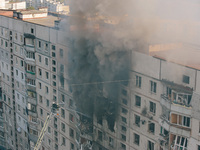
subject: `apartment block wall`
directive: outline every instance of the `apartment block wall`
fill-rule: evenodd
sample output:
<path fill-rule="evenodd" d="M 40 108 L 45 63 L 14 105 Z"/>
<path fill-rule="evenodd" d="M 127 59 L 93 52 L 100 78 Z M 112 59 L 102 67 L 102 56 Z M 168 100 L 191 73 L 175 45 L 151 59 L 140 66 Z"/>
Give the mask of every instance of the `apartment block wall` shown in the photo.
<path fill-rule="evenodd" d="M 7 35 L 1 39 L 3 40 L 1 51 L 4 55 L 1 54 L 1 67 L 4 78 L 2 78 L 3 95 L 6 95 L 6 99 L 12 98 L 11 90 L 11 69 L 10 50 L 8 47 L 9 43 L 5 47 L 5 41 L 9 42 L 9 37 L 8 33 L 12 32 L 13 77 L 14 91 L 14 95 L 15 99 L 11 99 L 9 105 L 7 100 L 5 100 L 5 120 L 8 120 L 4 126 L 5 127 L 4 134 L 7 129 L 8 131 L 5 138 L 7 141 L 7 145 L 9 145 L 13 148 L 18 145 L 17 149 L 30 149 L 26 146 L 29 144 L 28 139 L 30 139 L 30 145 L 33 146 L 41 130 L 47 116 L 51 111 L 51 106 L 52 102 L 56 102 L 63 103 L 62 112 L 60 109 L 59 115 L 54 117 L 49 124 L 50 129 L 47 133 L 41 146 L 46 149 L 64 149 L 69 148 L 76 149 L 75 137 L 76 137 L 74 120 L 70 121 L 70 117 L 74 115 L 74 112 L 69 113 L 69 108 L 72 109 L 69 102 L 72 98 L 71 92 L 69 92 L 69 87 L 67 84 L 67 79 L 64 83 L 64 87 L 61 87 L 60 78 L 60 70 L 59 68 L 61 64 L 65 64 L 65 59 L 60 52 L 60 48 L 64 51 L 65 56 L 66 44 L 60 36 L 61 32 L 52 28 L 38 25 L 1 16 L 1 28 L 6 31 Z M 28 64 L 36 68 L 34 72 L 27 71 Z M 33 105 L 38 110 L 33 112 L 31 109 Z M 26 79 L 31 79 L 35 81 L 30 84 Z M 70 130 L 72 129 L 74 134 L 70 136 Z M 28 54 L 30 51 L 32 58 L 29 58 Z M 32 93 L 26 93 L 31 90 L 36 91 Z M 39 74 L 39 69 L 41 69 L 42 75 Z M 12 111 L 13 107 L 15 107 L 15 111 Z M 56 125 L 55 124 L 55 118 L 57 118 Z M 32 36 L 25 37 L 30 34 Z M 48 94 L 46 88 L 48 86 Z M 12 125 L 16 123 L 16 127 Z M 17 142 L 15 145 L 15 138 Z"/>

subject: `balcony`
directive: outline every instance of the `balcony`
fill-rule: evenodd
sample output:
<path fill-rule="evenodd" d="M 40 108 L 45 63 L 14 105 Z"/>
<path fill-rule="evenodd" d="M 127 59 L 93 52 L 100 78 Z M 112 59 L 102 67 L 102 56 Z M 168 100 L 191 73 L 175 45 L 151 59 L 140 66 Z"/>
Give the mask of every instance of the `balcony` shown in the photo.
<path fill-rule="evenodd" d="M 38 138 L 36 135 L 32 134 L 28 134 L 30 141 L 32 141 L 36 143 Z"/>
<path fill-rule="evenodd" d="M 34 98 L 28 97 L 28 102 L 32 104 L 37 105 L 37 103 L 36 98 Z"/>
<path fill-rule="evenodd" d="M 36 77 L 35 76 L 35 72 L 27 71 L 26 72 L 26 77 L 30 79 L 35 79 Z"/>
<path fill-rule="evenodd" d="M 27 84 L 27 89 L 32 91 L 36 91 L 36 86 L 35 85 Z"/>
<path fill-rule="evenodd" d="M 26 57 L 25 58 L 26 63 L 33 65 L 34 65 L 35 61 L 35 59 Z"/>
<path fill-rule="evenodd" d="M 37 117 L 37 112 L 33 112 L 29 110 L 28 109 L 28 114 L 34 117 Z"/>
<path fill-rule="evenodd" d="M 160 103 L 161 105 L 166 107 L 166 108 L 170 110 L 171 108 L 171 100 L 169 100 L 167 96 L 164 94 L 162 94 L 161 97 Z"/>
<path fill-rule="evenodd" d="M 166 119 L 168 118 L 166 118 L 162 116 L 161 116 L 158 121 L 159 121 L 159 124 L 163 127 L 164 127 L 168 132 L 170 128 L 170 124 L 168 120 Z"/>
<path fill-rule="evenodd" d="M 179 125 L 171 125 L 170 128 L 170 132 L 176 134 L 176 135 L 180 135 L 186 137 L 190 137 L 190 135 L 191 129 L 178 126 Z"/>
<path fill-rule="evenodd" d="M 189 106 L 179 104 L 175 102 L 173 102 L 171 106 L 171 111 L 176 112 L 182 114 L 186 114 L 187 116 L 192 114 L 192 107 L 187 107 Z"/>

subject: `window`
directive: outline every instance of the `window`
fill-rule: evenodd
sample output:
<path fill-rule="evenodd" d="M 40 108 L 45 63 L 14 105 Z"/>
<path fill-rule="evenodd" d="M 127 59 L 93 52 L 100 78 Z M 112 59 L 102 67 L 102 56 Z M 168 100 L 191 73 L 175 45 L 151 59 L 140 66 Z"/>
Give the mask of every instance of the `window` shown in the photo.
<path fill-rule="evenodd" d="M 156 93 L 157 83 L 152 81 L 150 81 L 151 89 L 150 88 L 151 92 L 152 93 Z"/>
<path fill-rule="evenodd" d="M 148 141 L 148 147 L 147 145 L 148 149 L 149 150 L 154 150 L 154 143 L 150 141 Z"/>
<path fill-rule="evenodd" d="M 142 78 L 141 77 L 136 75 L 136 87 L 141 88 L 141 82 Z"/>
<path fill-rule="evenodd" d="M 109 146 L 113 147 L 114 146 L 114 142 L 113 138 L 109 137 Z"/>
<path fill-rule="evenodd" d="M 154 103 L 150 101 L 150 113 L 151 111 L 154 115 L 156 112 L 156 103 Z"/>
<path fill-rule="evenodd" d="M 182 126 L 189 127 L 190 127 L 190 117 L 183 116 L 175 114 L 171 114 L 171 123 L 177 124 Z"/>
<path fill-rule="evenodd" d="M 48 58 L 45 58 L 45 65 L 49 66 L 48 65 Z"/>
<path fill-rule="evenodd" d="M 127 114 L 128 112 L 128 110 L 124 108 L 122 108 L 122 112 L 123 114 Z"/>
<path fill-rule="evenodd" d="M 52 71 L 55 72 L 56 72 L 56 67 L 52 67 Z"/>
<path fill-rule="evenodd" d="M 41 120 L 41 126 L 43 129 L 44 124 Z"/>
<path fill-rule="evenodd" d="M 69 118 L 71 122 L 74 122 L 74 118 L 72 114 L 69 114 Z"/>
<path fill-rule="evenodd" d="M 38 55 L 38 59 L 40 63 L 41 61 L 41 55 Z"/>
<path fill-rule="evenodd" d="M 49 107 L 49 101 L 50 100 L 46 99 L 46 107 Z"/>
<path fill-rule="evenodd" d="M 148 131 L 154 134 L 155 130 L 155 124 L 151 122 L 149 122 L 148 127 Z"/>
<path fill-rule="evenodd" d="M 139 145 L 140 141 L 140 136 L 138 134 L 134 133 L 134 143 L 137 145 Z"/>
<path fill-rule="evenodd" d="M 26 52 L 26 57 L 31 59 L 35 59 L 35 53 L 33 52 Z"/>
<path fill-rule="evenodd" d="M 135 106 L 140 107 L 141 105 L 141 97 L 136 95 L 135 98 Z"/>
<path fill-rule="evenodd" d="M 39 68 L 38 67 L 39 76 L 42 76 L 42 70 Z"/>
<path fill-rule="evenodd" d="M 56 75 L 53 75 L 53 79 L 56 80 Z"/>
<path fill-rule="evenodd" d="M 63 109 L 61 109 L 61 117 L 65 118 L 65 110 Z"/>
<path fill-rule="evenodd" d="M 122 134 L 121 135 L 121 139 L 124 141 L 126 141 L 126 136 Z"/>
<path fill-rule="evenodd" d="M 127 130 L 125 126 L 121 126 L 121 130 L 124 132 L 128 131 Z"/>
<path fill-rule="evenodd" d="M 72 142 L 70 145 L 71 150 L 74 150 L 74 144 Z"/>
<path fill-rule="evenodd" d="M 16 63 L 18 66 L 18 60 L 16 56 Z"/>
<path fill-rule="evenodd" d="M 127 96 L 127 91 L 125 89 L 121 89 L 123 90 L 121 91 L 124 96 Z"/>
<path fill-rule="evenodd" d="M 121 117 L 122 121 L 122 122 L 127 123 L 127 121 L 125 117 Z"/>
<path fill-rule="evenodd" d="M 31 29 L 31 33 L 34 33 L 34 29 L 32 27 Z"/>
<path fill-rule="evenodd" d="M 49 146 L 51 144 L 51 140 L 49 138 L 48 140 Z"/>
<path fill-rule="evenodd" d="M 27 80 L 27 84 L 35 86 L 35 81 L 36 80 L 32 79 L 27 78 L 26 82 Z"/>
<path fill-rule="evenodd" d="M 56 82 L 54 80 L 53 82 L 53 86 L 56 86 Z"/>
<path fill-rule="evenodd" d="M 48 43 L 45 43 L 45 49 L 47 52 L 48 48 Z"/>
<path fill-rule="evenodd" d="M 176 135 L 172 135 L 174 140 L 174 145 L 173 145 L 175 148 L 179 148 L 180 150 L 185 149 L 183 150 L 187 149 L 187 146 L 188 142 L 187 138 L 180 136 Z"/>
<path fill-rule="evenodd" d="M 64 65 L 61 64 L 60 67 L 60 72 L 62 72 L 63 74 L 64 70 Z"/>
<path fill-rule="evenodd" d="M 56 61 L 54 60 L 52 60 L 52 64 L 55 65 L 56 65 Z"/>
<path fill-rule="evenodd" d="M 198 150 L 200 150 L 200 145 L 198 145 Z"/>
<path fill-rule="evenodd" d="M 39 102 L 42 103 L 43 102 L 42 97 L 43 96 L 39 95 Z"/>
<path fill-rule="evenodd" d="M 40 108 L 40 114 L 43 115 L 43 109 Z"/>
<path fill-rule="evenodd" d="M 15 35 L 15 40 L 17 40 L 17 36 L 18 37 L 16 32 Z"/>
<path fill-rule="evenodd" d="M 71 99 L 69 99 L 69 107 L 73 107 L 73 100 Z"/>
<path fill-rule="evenodd" d="M 23 37 L 24 36 L 20 35 L 20 41 L 23 42 Z"/>
<path fill-rule="evenodd" d="M 59 145 L 55 144 L 55 150 L 58 150 L 58 146 Z"/>
<path fill-rule="evenodd" d="M 103 140 L 103 136 L 101 131 L 98 130 L 98 140 L 102 141 Z"/>
<path fill-rule="evenodd" d="M 52 50 L 56 50 L 56 49 L 55 45 L 52 45 Z"/>
<path fill-rule="evenodd" d="M 57 136 L 58 136 L 58 132 L 56 131 L 54 131 L 54 135 Z"/>
<path fill-rule="evenodd" d="M 124 150 L 126 150 L 126 145 L 122 143 L 121 144 L 121 148 Z"/>
<path fill-rule="evenodd" d="M 52 57 L 56 57 L 56 53 L 54 52 L 52 52 Z"/>
<path fill-rule="evenodd" d="M 18 111 L 21 111 L 20 105 L 18 103 Z"/>
<path fill-rule="evenodd" d="M 21 59 L 21 67 L 25 66 L 24 65 L 24 63 Z"/>
<path fill-rule="evenodd" d="M 190 80 L 190 77 L 185 75 L 183 75 L 183 81 L 182 79 L 183 83 L 189 84 Z"/>
<path fill-rule="evenodd" d="M 65 102 L 65 98 L 64 94 L 61 94 L 61 98 L 62 102 Z"/>
<path fill-rule="evenodd" d="M 46 79 L 49 79 L 49 74 L 50 73 L 46 72 Z"/>
<path fill-rule="evenodd" d="M 70 133 L 70 137 L 73 138 L 74 138 L 74 130 L 70 128 L 70 132 L 68 133 Z"/>
<path fill-rule="evenodd" d="M 21 78 L 23 81 L 24 77 L 23 73 L 21 73 L 21 74 Z"/>
<path fill-rule="evenodd" d="M 122 99 L 122 103 L 125 105 L 127 105 L 127 100 L 126 99 Z"/>
<path fill-rule="evenodd" d="M 63 49 L 60 49 L 60 57 L 63 58 Z"/>
<path fill-rule="evenodd" d="M 42 87 L 42 86 L 40 82 L 38 82 L 39 88 L 40 90 Z"/>
<path fill-rule="evenodd" d="M 61 123 L 61 129 L 64 133 L 65 131 L 65 124 L 63 123 Z"/>
<path fill-rule="evenodd" d="M 49 93 L 49 91 L 47 86 L 45 86 L 46 90 L 46 93 Z"/>
<path fill-rule="evenodd" d="M 66 142 L 64 141 L 66 141 L 64 137 L 62 137 L 62 144 L 64 147 Z"/>
<path fill-rule="evenodd" d="M 38 47 L 41 48 L 41 41 L 38 41 Z"/>
<path fill-rule="evenodd" d="M 140 124 L 140 116 L 136 115 L 135 116 L 135 123 L 139 128 Z"/>
<path fill-rule="evenodd" d="M 53 89 L 53 93 L 56 94 L 57 90 L 55 89 Z"/>
<path fill-rule="evenodd" d="M 103 124 L 103 122 L 102 117 L 97 117 L 97 123 L 101 125 Z"/>
<path fill-rule="evenodd" d="M 53 96 L 53 100 L 56 101 L 57 101 L 57 98 L 54 94 Z"/>

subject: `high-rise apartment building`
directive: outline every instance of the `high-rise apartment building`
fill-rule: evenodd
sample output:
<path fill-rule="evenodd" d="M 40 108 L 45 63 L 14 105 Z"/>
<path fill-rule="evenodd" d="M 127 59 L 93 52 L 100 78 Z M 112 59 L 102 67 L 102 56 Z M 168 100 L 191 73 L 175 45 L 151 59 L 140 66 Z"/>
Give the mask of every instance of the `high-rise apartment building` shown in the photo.
<path fill-rule="evenodd" d="M 1 81 L 2 95 L 0 103 L 0 148 L 17 150 L 28 149 L 33 149 L 47 117 L 51 112 L 51 106 L 53 102 L 59 103 L 60 107 L 58 114 L 52 117 L 46 132 L 40 149 L 45 150 L 75 150 L 79 149 L 108 150 L 182 150 L 180 149 L 190 150 L 200 149 L 200 136 L 199 99 L 200 95 L 199 90 L 199 81 L 198 50 L 186 51 L 187 57 L 189 53 L 193 57 L 192 61 L 175 57 L 178 51 L 176 50 L 170 51 L 166 49 L 160 50 L 157 48 L 154 52 L 151 48 L 150 55 L 153 56 L 132 51 L 130 54 L 132 64 L 130 68 L 130 79 L 127 79 L 128 82 L 119 82 L 120 86 L 119 107 L 117 118 L 114 125 L 114 130 L 109 129 L 108 124 L 106 119 L 93 116 L 92 128 L 88 129 L 87 122 L 79 121 L 84 117 L 88 116 L 76 110 L 72 94 L 72 89 L 69 83 L 70 78 L 68 77 L 66 59 L 68 59 L 68 51 L 71 43 L 64 38 L 67 33 L 61 29 L 59 29 L 57 17 L 51 16 L 44 17 L 44 12 L 36 11 L 28 12 L 30 13 L 14 12 L 21 14 L 14 17 L 16 18 L 0 15 L 0 49 Z M 35 13 L 43 18 L 38 17 L 34 19 L 24 20 L 22 16 Z M 164 54 L 172 54 L 170 58 Z M 176 48 L 181 48 L 181 44 Z"/>

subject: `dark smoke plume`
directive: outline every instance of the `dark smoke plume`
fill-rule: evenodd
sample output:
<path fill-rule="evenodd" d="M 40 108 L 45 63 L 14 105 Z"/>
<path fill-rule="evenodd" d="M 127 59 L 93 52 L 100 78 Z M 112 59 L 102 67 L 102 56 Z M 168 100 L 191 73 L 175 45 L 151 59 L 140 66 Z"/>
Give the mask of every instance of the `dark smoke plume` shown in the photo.
<path fill-rule="evenodd" d="M 120 84 L 129 80 L 130 58 L 131 50 L 146 50 L 147 46 L 148 36 L 152 30 L 151 26 L 148 27 L 141 25 L 145 22 L 151 25 L 151 21 L 144 19 L 140 14 L 140 18 L 134 19 L 135 14 L 128 11 L 133 9 L 128 4 L 132 5 L 134 1 L 128 0 L 125 4 L 118 0 L 88 0 L 84 1 L 80 0 L 73 0 L 70 5 L 71 7 L 71 16 L 69 20 L 70 28 L 68 37 L 72 43 L 68 53 L 68 70 L 73 90 L 73 96 L 78 110 L 92 117 L 95 114 L 97 118 L 106 118 L 110 129 L 114 132 L 114 125 L 117 117 L 118 109 L 118 104 L 120 89 Z"/>

